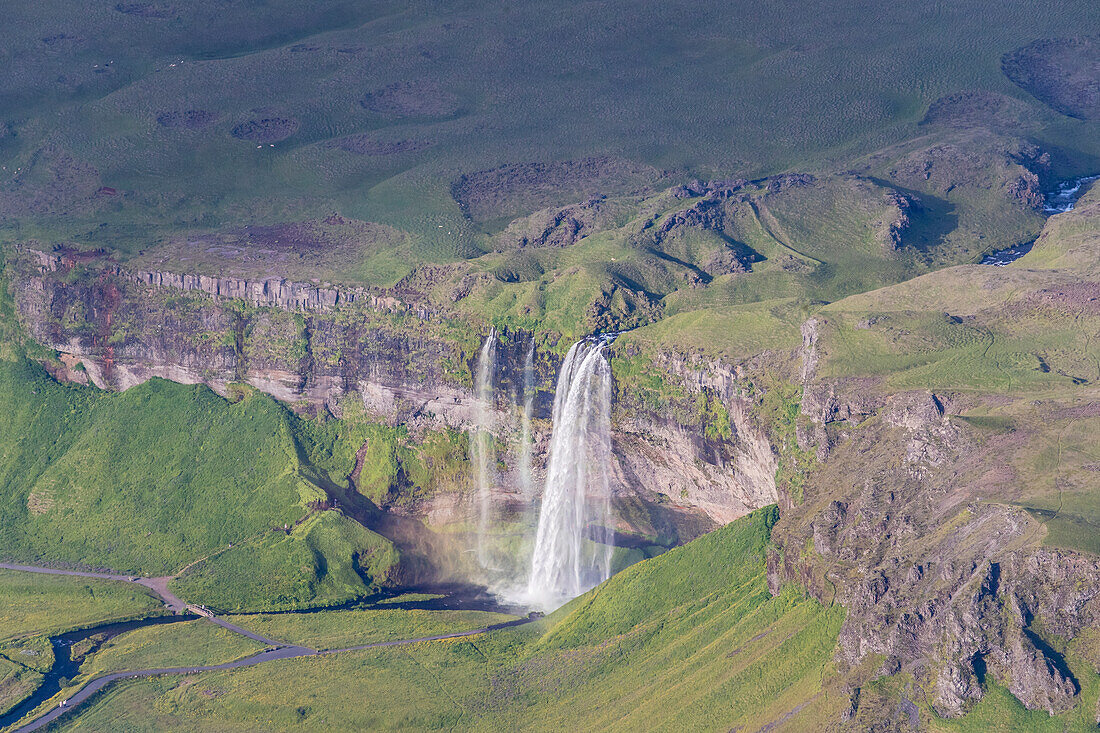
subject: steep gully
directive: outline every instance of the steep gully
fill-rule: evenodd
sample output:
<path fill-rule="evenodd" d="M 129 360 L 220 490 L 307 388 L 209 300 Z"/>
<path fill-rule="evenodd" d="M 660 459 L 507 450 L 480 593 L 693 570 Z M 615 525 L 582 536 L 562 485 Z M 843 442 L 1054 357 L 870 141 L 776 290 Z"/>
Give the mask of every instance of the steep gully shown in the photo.
<path fill-rule="evenodd" d="M 1084 192 L 1087 186 L 1100 178 L 1100 174 L 1084 176 L 1060 182 L 1056 188 L 1046 194 L 1043 210 L 1048 216 L 1072 211 L 1077 201 Z M 1030 251 L 1034 244 L 1034 240 L 990 253 L 983 258 L 980 263 L 984 265 L 1003 266 L 1007 265 L 1022 257 Z"/>
<path fill-rule="evenodd" d="M 81 641 L 95 637 L 100 644 L 123 633 L 148 626 L 176 623 L 202 617 L 209 622 L 268 646 L 263 652 L 230 662 L 214 665 L 130 670 L 107 674 L 93 679 L 72 696 L 32 721 L 16 729 L 15 733 L 27 733 L 44 728 L 58 718 L 71 712 L 106 687 L 119 680 L 166 675 L 185 675 L 253 666 L 262 663 L 311 656 L 321 656 L 417 643 L 467 637 L 528 623 L 538 618 L 537 614 L 466 631 L 373 643 L 332 650 L 319 650 L 269 639 L 217 617 L 206 609 L 186 603 L 166 589 L 167 578 L 137 578 L 120 574 L 71 571 L 43 567 L 0 563 L 0 569 L 131 582 L 141 585 L 157 594 L 176 615 L 154 617 L 124 622 L 111 623 L 61 634 L 51 638 L 55 656 L 55 663 L 37 690 L 13 709 L 0 717 L 0 729 L 12 725 L 61 691 L 63 679 L 71 679 L 79 673 L 80 664 L 71 658 L 70 648 Z"/>

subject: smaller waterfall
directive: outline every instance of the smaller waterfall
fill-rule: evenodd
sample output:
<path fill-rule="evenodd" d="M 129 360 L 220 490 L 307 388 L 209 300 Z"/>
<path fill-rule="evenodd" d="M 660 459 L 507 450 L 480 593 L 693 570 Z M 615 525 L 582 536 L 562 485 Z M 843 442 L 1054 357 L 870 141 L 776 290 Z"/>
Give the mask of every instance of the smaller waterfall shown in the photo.
<path fill-rule="evenodd" d="M 609 469 L 610 463 L 610 367 L 604 354 L 606 341 L 586 340 L 574 344 L 568 353 L 558 378 L 553 409 L 553 425 L 547 474 L 527 589 L 528 602 L 551 609 L 607 579 L 610 574 L 611 545 L 594 543 L 588 534 L 594 528 L 602 532 L 607 528 L 610 515 Z"/>
<path fill-rule="evenodd" d="M 534 339 L 532 338 L 528 348 L 524 364 L 523 379 L 523 392 L 521 396 L 521 403 L 523 407 L 521 426 L 519 460 L 519 476 L 521 491 L 525 500 L 529 502 L 534 499 L 534 490 L 532 472 L 532 448 L 531 443 L 532 437 L 531 424 L 535 395 L 533 360 L 534 354 Z"/>
<path fill-rule="evenodd" d="M 486 539 L 491 519 L 491 492 L 493 481 L 492 468 L 495 464 L 493 444 L 493 381 L 496 357 L 496 338 L 495 329 L 491 329 L 480 352 L 476 369 L 474 423 L 470 437 L 470 449 L 478 494 L 477 550 L 479 563 L 484 567 L 488 567 L 489 561 Z"/>

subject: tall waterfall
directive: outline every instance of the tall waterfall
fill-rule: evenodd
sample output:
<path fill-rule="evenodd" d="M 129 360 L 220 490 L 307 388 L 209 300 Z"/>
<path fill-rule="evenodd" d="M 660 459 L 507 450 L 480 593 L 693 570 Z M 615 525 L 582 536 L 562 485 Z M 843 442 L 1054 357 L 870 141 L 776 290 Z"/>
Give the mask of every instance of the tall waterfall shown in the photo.
<path fill-rule="evenodd" d="M 527 589 L 528 602 L 551 609 L 607 579 L 610 574 L 611 545 L 594 543 L 586 534 L 595 525 L 601 533 L 608 525 L 610 506 L 608 471 L 610 463 L 610 368 L 604 354 L 606 342 L 586 340 L 574 344 L 568 353 L 558 378 L 553 409 L 553 427 L 546 480 Z"/>
<path fill-rule="evenodd" d="M 480 564 L 485 568 L 489 561 L 486 538 L 490 522 L 492 477 L 490 468 L 496 464 L 493 455 L 493 379 L 496 357 L 496 338 L 495 329 L 491 329 L 480 352 L 476 368 L 474 424 L 470 437 L 470 448 L 478 492 L 478 518 L 477 553 Z"/>
<path fill-rule="evenodd" d="M 524 499 L 528 501 L 532 500 L 534 492 L 532 473 L 531 432 L 531 422 L 533 411 L 535 391 L 533 363 L 534 351 L 534 340 L 532 337 L 525 359 L 523 377 L 523 391 L 521 398 L 523 409 L 521 425 L 519 460 L 519 480 Z"/>

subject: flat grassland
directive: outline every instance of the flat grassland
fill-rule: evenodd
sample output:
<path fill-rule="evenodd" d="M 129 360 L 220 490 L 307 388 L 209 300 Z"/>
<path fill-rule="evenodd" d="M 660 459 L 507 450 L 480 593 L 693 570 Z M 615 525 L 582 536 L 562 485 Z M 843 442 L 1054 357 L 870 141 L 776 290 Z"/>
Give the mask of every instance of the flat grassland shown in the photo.
<path fill-rule="evenodd" d="M 156 614 L 162 610 L 163 602 L 141 587 L 124 582 L 27 573 L 18 571 L 0 570 L 0 598 L 4 599 L 0 607 L 0 643 L 8 643 L 16 639 L 45 636 L 98 624 L 134 619 Z"/>
<path fill-rule="evenodd" d="M 262 651 L 264 645 L 202 619 L 177 623 L 146 627 L 127 632 L 108 641 L 82 664 L 80 674 L 89 678 L 112 672 L 131 670 L 212 665 L 232 661 Z"/>
<path fill-rule="evenodd" d="M 469 610 L 434 610 L 375 607 L 371 608 L 278 614 L 249 614 L 229 617 L 232 622 L 272 639 L 322 650 L 344 648 L 373 643 L 431 636 L 480 628 L 512 620 L 513 616 L 501 613 Z"/>
<path fill-rule="evenodd" d="M 35 574 L 0 569 L 0 713 L 7 711 L 37 688 L 54 663 L 53 650 L 48 637 L 61 632 L 113 622 L 135 619 L 163 613 L 163 603 L 144 589 L 125 582 Z"/>
<path fill-rule="evenodd" d="M 987 124 L 1080 154 L 1054 161 L 1064 171 L 1100 156 L 1092 113 L 1067 116 L 1046 91 L 1013 82 L 1044 59 L 1019 51 L 1038 39 L 1070 37 L 1100 21 L 1095 3 L 967 0 L 935 6 L 814 2 L 796 4 L 637 2 L 626 12 L 613 2 L 483 3 L 443 9 L 427 2 L 358 4 L 343 1 L 308 10 L 289 0 L 268 2 L 262 15 L 208 0 L 185 3 L 72 4 L 51 0 L 13 8 L 0 35 L 13 71 L 0 86 L 7 117 L 0 127 L 0 209 L 10 238 L 71 239 L 135 255 L 188 229 L 259 241 L 273 261 L 296 262 L 301 253 L 284 239 L 241 227 L 321 220 L 333 213 L 410 232 L 410 239 L 358 238 L 341 268 L 368 282 L 393 282 L 415 261 L 452 260 L 482 253 L 485 232 L 520 214 L 601 193 L 617 195 L 686 176 L 754 177 L 793 169 L 818 170 L 944 127 Z M 211 242 L 182 255 L 193 264 L 209 257 L 235 257 L 233 245 Z M 1009 77 L 1001 68 L 1001 58 L 1014 53 Z M 318 257 L 317 242 L 300 242 Z"/>

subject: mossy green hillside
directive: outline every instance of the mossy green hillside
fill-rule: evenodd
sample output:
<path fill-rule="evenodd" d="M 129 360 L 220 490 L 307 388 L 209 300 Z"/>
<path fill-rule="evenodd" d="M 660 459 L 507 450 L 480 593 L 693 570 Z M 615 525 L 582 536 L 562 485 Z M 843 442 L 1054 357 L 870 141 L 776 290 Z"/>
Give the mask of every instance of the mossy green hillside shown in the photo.
<path fill-rule="evenodd" d="M 535 625 L 471 638 L 301 660 L 203 676 L 202 684 L 174 690 L 155 681 L 124 683 L 102 697 L 69 724 L 74 730 L 93 729 L 114 714 L 113 721 L 141 730 L 168 727 L 179 730 L 245 730 L 260 723 L 281 730 L 305 730 L 322 724 L 341 729 L 414 727 L 418 729 L 533 730 L 600 727 L 619 730 L 667 729 L 724 730 L 740 725 L 758 727 L 782 718 L 795 730 L 811 730 L 822 717 L 837 715 L 848 698 L 832 681 L 832 655 L 843 614 L 841 607 L 826 608 L 791 587 L 773 599 L 765 586 L 763 551 L 777 513 L 770 507 L 659 557 L 639 563 Z M 337 613 L 301 617 L 323 638 L 326 623 L 342 638 L 346 635 L 345 617 Z M 289 630 L 299 622 L 289 619 L 279 622 Z M 219 691 L 215 697 L 201 695 L 204 688 Z"/>
<path fill-rule="evenodd" d="M 207 605 L 221 612 L 280 610 L 338 604 L 370 595 L 396 580 L 392 577 L 401 555 L 391 542 L 337 511 L 324 511 L 285 531 L 277 528 L 196 565 L 171 583 L 176 592 L 190 601 Z"/>
<path fill-rule="evenodd" d="M 125 572 L 168 574 L 199 557 L 301 517 L 305 503 L 322 495 L 298 476 L 294 444 L 285 410 L 268 398 L 254 393 L 233 405 L 206 389 L 154 380 L 120 394 L 58 384 L 39 367 L 18 361 L 0 363 L 0 402 L 12 428 L 4 433 L 4 459 L 0 469 L 0 486 L 5 495 L 0 520 L 3 530 L 3 552 L 11 557 L 107 566 Z"/>

